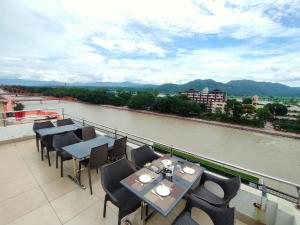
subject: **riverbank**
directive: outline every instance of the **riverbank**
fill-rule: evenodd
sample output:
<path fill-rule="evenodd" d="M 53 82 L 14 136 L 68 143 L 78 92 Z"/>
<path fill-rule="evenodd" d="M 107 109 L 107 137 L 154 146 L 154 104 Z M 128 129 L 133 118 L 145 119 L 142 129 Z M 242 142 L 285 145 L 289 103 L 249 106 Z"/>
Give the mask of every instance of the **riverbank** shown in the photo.
<path fill-rule="evenodd" d="M 237 129 L 248 131 L 251 131 L 265 134 L 278 136 L 290 138 L 300 139 L 300 134 L 284 132 L 273 130 L 269 130 L 262 128 L 258 128 L 234 124 L 224 123 L 222 122 L 205 120 L 197 118 L 188 117 L 184 117 L 176 115 L 169 114 L 165 114 L 152 111 L 142 110 L 131 109 L 127 107 L 123 107 L 108 105 L 101 105 L 101 106 L 109 108 L 117 109 L 122 110 L 133 112 L 141 113 L 151 115 L 162 117 L 174 118 L 176 119 L 190 121 L 201 123 L 218 126 Z"/>

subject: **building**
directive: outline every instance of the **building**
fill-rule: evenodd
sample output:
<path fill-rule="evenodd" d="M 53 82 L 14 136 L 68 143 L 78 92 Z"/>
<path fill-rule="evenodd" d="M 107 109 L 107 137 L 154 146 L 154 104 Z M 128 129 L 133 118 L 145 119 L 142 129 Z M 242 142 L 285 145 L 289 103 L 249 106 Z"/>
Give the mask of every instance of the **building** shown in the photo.
<path fill-rule="evenodd" d="M 213 104 L 216 103 L 220 103 L 219 106 L 224 109 L 226 103 L 227 97 L 227 93 L 218 89 L 211 90 L 211 92 L 207 87 L 202 90 L 203 91 L 198 91 L 194 89 L 190 89 L 190 90 L 183 92 L 181 92 L 178 94 L 185 95 L 191 99 L 193 101 L 199 103 L 204 103 L 207 107 L 208 110 L 212 110 L 213 108 Z M 218 104 L 215 104 L 214 107 L 218 107 Z"/>
<path fill-rule="evenodd" d="M 225 111 L 226 102 L 214 102 L 213 101 L 211 110 L 214 114 L 215 113 L 219 112 L 224 113 Z"/>
<path fill-rule="evenodd" d="M 253 105 L 257 105 L 259 100 L 259 96 L 255 95 L 253 96 L 252 97 L 252 103 Z"/>

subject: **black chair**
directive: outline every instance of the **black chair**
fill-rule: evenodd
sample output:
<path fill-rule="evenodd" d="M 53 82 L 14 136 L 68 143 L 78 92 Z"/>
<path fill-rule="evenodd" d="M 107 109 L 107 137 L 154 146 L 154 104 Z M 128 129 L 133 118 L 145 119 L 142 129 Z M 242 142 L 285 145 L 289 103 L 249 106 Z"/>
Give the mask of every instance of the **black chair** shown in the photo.
<path fill-rule="evenodd" d="M 201 180 L 199 186 L 195 188 L 194 192 L 193 190 L 193 195 L 217 207 L 228 207 L 230 201 L 236 196 L 238 191 L 240 187 L 240 177 L 234 177 L 229 179 L 223 178 L 221 178 L 206 172 L 204 172 L 201 178 Z M 223 189 L 224 195 L 223 197 L 220 197 L 213 193 L 208 190 L 204 185 L 206 181 L 210 181 L 217 184 Z"/>
<path fill-rule="evenodd" d="M 234 225 L 235 209 L 233 208 L 220 208 L 213 206 L 206 202 L 192 195 L 188 200 L 185 208 L 177 217 L 172 224 L 173 225 L 199 225 L 191 216 L 191 211 L 193 207 L 203 210 L 211 219 L 214 225 Z"/>
<path fill-rule="evenodd" d="M 93 194 L 91 179 L 91 171 L 92 169 L 96 169 L 98 173 L 98 168 L 99 168 L 108 162 L 108 144 L 104 144 L 104 145 L 92 148 L 91 151 L 90 158 L 79 162 L 79 179 L 80 181 L 81 167 L 83 164 L 87 169 L 88 167 L 88 175 L 89 179 L 90 193 Z"/>
<path fill-rule="evenodd" d="M 61 163 L 61 177 L 63 177 L 63 163 L 64 161 L 72 159 L 72 156 L 68 153 L 62 149 L 63 147 L 80 142 L 81 140 L 73 133 L 75 132 L 69 132 L 67 133 L 66 133 L 58 135 L 54 135 L 53 138 L 53 146 L 56 151 L 56 168 L 58 168 L 58 157 L 60 157 Z"/>
<path fill-rule="evenodd" d="M 74 124 L 73 120 L 69 118 L 65 119 L 57 120 L 57 124 L 58 128 L 60 126 L 70 125 Z"/>
<path fill-rule="evenodd" d="M 103 213 L 103 217 L 107 216 L 106 215 L 106 207 L 107 201 L 111 201 L 115 206 L 119 208 L 118 219 L 118 225 L 120 225 L 122 218 L 137 210 L 141 204 L 140 200 L 132 193 L 125 188 L 120 182 L 122 180 L 130 175 L 136 171 L 134 167 L 130 163 L 128 160 L 123 158 L 123 159 L 117 161 L 111 164 L 105 165 L 101 167 L 101 181 L 103 188 L 106 193 L 105 197 Z"/>
<path fill-rule="evenodd" d="M 131 152 L 131 157 L 136 166 L 137 169 L 143 168 L 146 163 L 151 162 L 161 157 L 159 155 L 155 153 L 153 149 L 147 145 L 144 145 L 144 146 L 134 149 Z"/>
<path fill-rule="evenodd" d="M 85 140 L 89 140 L 95 138 L 96 138 L 97 135 L 96 134 L 95 128 L 92 126 L 86 126 L 88 127 L 84 127 L 80 130 L 82 130 L 82 140 L 87 141 Z"/>
<path fill-rule="evenodd" d="M 44 121 L 42 122 L 34 121 L 33 128 L 34 133 L 35 131 L 36 139 L 36 144 L 38 152 L 39 150 L 39 142 L 41 139 L 40 135 L 36 132 L 39 129 L 49 128 L 54 127 L 54 124 L 50 121 Z"/>
<path fill-rule="evenodd" d="M 122 158 L 125 156 L 127 160 L 128 159 L 126 150 L 127 148 L 127 137 L 121 137 L 123 138 L 116 139 L 114 142 L 113 150 L 112 148 L 109 152 L 109 160 L 113 162 Z"/>

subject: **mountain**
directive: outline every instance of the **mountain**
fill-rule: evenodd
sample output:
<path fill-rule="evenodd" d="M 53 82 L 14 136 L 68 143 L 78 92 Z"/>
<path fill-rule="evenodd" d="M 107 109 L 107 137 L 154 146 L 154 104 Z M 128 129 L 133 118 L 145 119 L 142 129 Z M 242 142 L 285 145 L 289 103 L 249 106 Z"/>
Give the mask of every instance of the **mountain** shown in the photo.
<path fill-rule="evenodd" d="M 104 82 L 86 83 L 82 83 L 78 82 L 68 83 L 53 81 L 41 81 L 33 80 L 13 79 L 0 79 L 0 84 L 7 85 L 11 85 L 30 86 L 41 86 L 54 87 L 63 86 L 82 87 L 122 87 L 126 88 L 133 87 L 140 87 L 145 86 L 142 84 L 135 83 L 129 82 L 121 82 L 117 83 L 113 82 Z"/>
<path fill-rule="evenodd" d="M 201 90 L 206 87 L 210 89 L 219 89 L 225 91 L 230 95 L 243 96 L 259 95 L 260 96 L 295 96 L 300 97 L 300 87 L 291 87 L 279 83 L 265 82 L 258 82 L 250 80 L 236 80 L 230 81 L 226 83 L 218 82 L 211 79 L 203 80 L 199 79 L 183 84 L 176 84 L 168 83 L 161 85 L 142 84 L 130 82 L 106 82 L 84 83 L 75 82 L 73 83 L 67 83 L 52 81 L 37 81 L 33 80 L 11 79 L 0 79 L 0 84 L 8 85 L 39 86 L 43 86 L 58 87 L 62 86 L 73 87 L 94 87 L 117 88 L 126 88 L 145 89 L 149 89 L 154 90 L 165 93 L 176 93 L 180 91 L 184 91 L 192 88 L 194 89 Z"/>
<path fill-rule="evenodd" d="M 163 84 L 157 88 L 160 92 L 171 93 L 188 90 L 192 88 L 197 90 L 201 90 L 206 87 L 210 89 L 219 89 L 225 91 L 230 95 L 241 96 L 249 96 L 253 95 L 266 96 L 296 96 L 300 97 L 300 87 L 289 87 L 289 86 L 277 83 L 265 82 L 258 82 L 250 80 L 238 80 L 230 81 L 226 83 L 217 82 L 210 79 L 206 80 L 202 80 L 198 79 L 187 83 L 178 85 L 174 84 Z"/>

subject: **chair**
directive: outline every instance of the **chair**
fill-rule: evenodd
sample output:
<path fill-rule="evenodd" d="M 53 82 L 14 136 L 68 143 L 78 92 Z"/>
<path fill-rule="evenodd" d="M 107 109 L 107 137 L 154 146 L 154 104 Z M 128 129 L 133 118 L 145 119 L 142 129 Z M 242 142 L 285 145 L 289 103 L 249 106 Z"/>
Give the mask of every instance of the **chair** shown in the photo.
<path fill-rule="evenodd" d="M 82 130 L 82 140 L 87 141 L 85 140 L 89 140 L 95 138 L 96 138 L 97 135 L 96 134 L 95 128 L 93 126 L 89 126 L 87 127 L 83 127 Z"/>
<path fill-rule="evenodd" d="M 63 177 L 63 163 L 64 161 L 72 159 L 72 156 L 68 153 L 62 149 L 63 147 L 80 142 L 81 140 L 73 133 L 75 132 L 69 132 L 67 133 L 66 133 L 58 135 L 54 135 L 53 138 L 53 146 L 56 151 L 56 168 L 58 168 L 58 157 L 60 157 L 61 161 L 61 177 Z"/>
<path fill-rule="evenodd" d="M 127 160 L 128 159 L 126 150 L 127 148 L 127 137 L 123 137 L 115 140 L 114 143 L 113 150 L 112 148 L 109 152 L 109 159 L 113 162 L 122 158 L 125 156 Z"/>
<path fill-rule="evenodd" d="M 122 180 L 130 175 L 135 172 L 135 168 L 130 164 L 128 160 L 123 158 L 115 162 L 101 167 L 101 181 L 103 188 L 106 193 L 104 202 L 103 217 L 107 216 L 106 215 L 106 207 L 107 201 L 111 201 L 119 210 L 118 217 L 118 225 L 122 224 L 121 223 L 121 219 L 126 216 L 135 211 L 140 207 L 141 203 L 139 199 L 132 193 L 125 188 L 120 182 Z"/>
<path fill-rule="evenodd" d="M 131 153 L 131 157 L 136 166 L 137 169 L 143 168 L 146 163 L 151 162 L 156 159 L 160 158 L 160 156 L 154 152 L 152 148 L 147 145 L 145 145 L 138 148 L 132 150 Z"/>
<path fill-rule="evenodd" d="M 35 131 L 36 136 L 36 144 L 38 152 L 39 150 L 39 142 L 41 138 L 37 132 L 36 131 L 39 129 L 49 128 L 54 127 L 54 124 L 50 121 L 46 121 L 42 122 L 34 121 L 33 128 L 34 133 Z"/>
<path fill-rule="evenodd" d="M 201 178 L 201 180 L 199 186 L 195 188 L 195 189 L 192 194 L 201 199 L 217 207 L 228 207 L 230 201 L 236 196 L 238 191 L 240 187 L 240 177 L 234 177 L 229 179 L 223 178 L 221 178 L 206 172 L 204 172 Z M 224 197 L 220 197 L 213 193 L 208 190 L 204 185 L 206 181 L 210 181 L 217 184 L 222 188 L 224 193 Z"/>
<path fill-rule="evenodd" d="M 97 173 L 100 167 L 108 162 L 108 144 L 105 144 L 100 146 L 92 148 L 91 151 L 90 158 L 79 162 L 79 181 L 80 179 L 81 169 L 81 165 L 84 165 L 87 169 L 88 167 L 88 173 L 90 190 L 91 196 L 93 193 L 91 179 L 91 170 L 93 169 L 97 169 Z"/>
<path fill-rule="evenodd" d="M 186 206 L 184 210 L 179 214 L 172 224 L 173 225 L 199 225 L 191 216 L 191 211 L 193 207 L 203 210 L 211 219 L 214 225 L 234 225 L 235 209 L 233 208 L 220 208 L 213 206 L 206 202 L 192 195 L 191 195 L 186 204 Z"/>
<path fill-rule="evenodd" d="M 57 120 L 57 124 L 58 128 L 60 126 L 70 125 L 74 124 L 73 120 L 69 118 L 65 119 Z"/>

